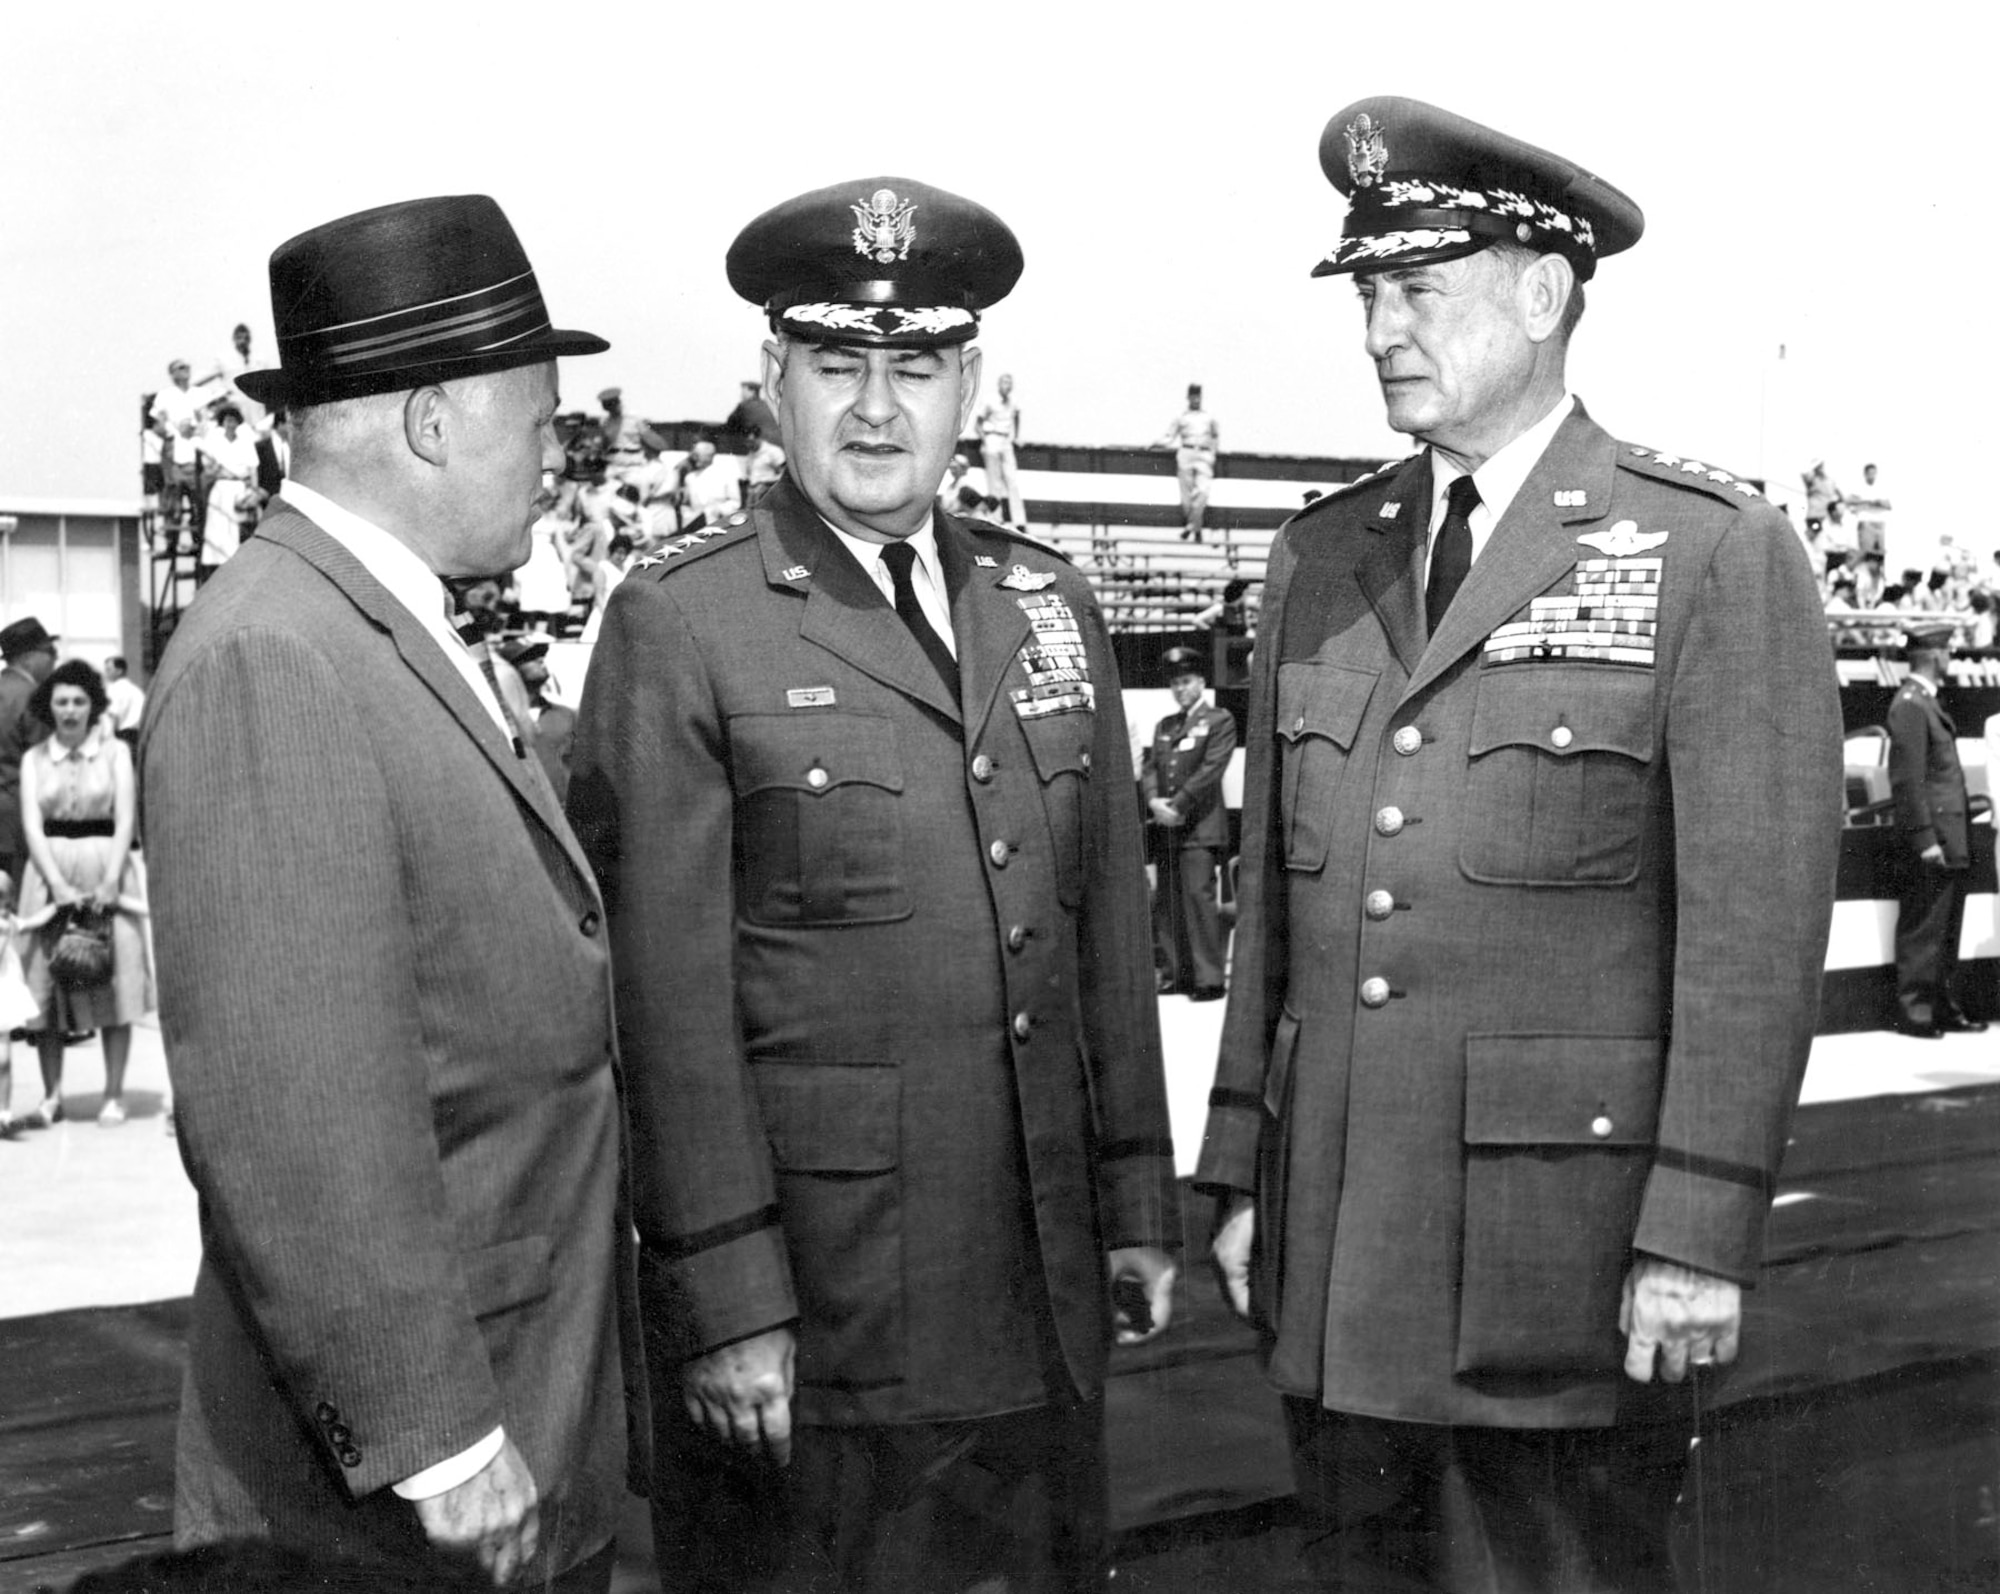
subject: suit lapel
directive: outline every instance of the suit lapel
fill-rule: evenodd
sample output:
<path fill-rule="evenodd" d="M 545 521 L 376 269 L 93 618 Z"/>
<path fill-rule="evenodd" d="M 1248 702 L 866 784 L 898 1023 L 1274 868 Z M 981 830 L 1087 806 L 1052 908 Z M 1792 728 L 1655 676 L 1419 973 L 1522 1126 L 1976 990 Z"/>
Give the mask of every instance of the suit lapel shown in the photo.
<path fill-rule="evenodd" d="M 981 532 L 971 523 L 940 515 L 937 536 L 948 589 L 952 596 L 952 617 L 961 676 L 961 694 L 967 726 L 976 731 L 985 725 L 1010 668 L 1032 631 L 1028 616 L 1011 591 L 999 587 L 1021 545 Z M 974 555 L 983 554 L 996 561 L 993 567 L 975 566 Z"/>
<path fill-rule="evenodd" d="M 1585 551 L 1577 544 L 1575 526 L 1603 518 L 1610 510 L 1615 466 L 1615 443 L 1584 414 L 1580 403 L 1556 434 L 1524 482 L 1471 569 L 1404 691 L 1405 700 L 1423 690 L 1536 596 L 1558 581 Z M 1557 510 L 1552 503 L 1558 491 L 1582 490 L 1583 502 L 1580 507 Z"/>
<path fill-rule="evenodd" d="M 453 721 L 473 742 L 526 808 L 561 845 L 579 873 L 588 881 L 593 876 L 534 756 L 516 757 L 513 741 L 502 732 L 434 638 L 346 547 L 281 500 L 282 512 L 267 517 L 257 533 L 301 557 L 335 585 L 374 626 L 388 636 L 408 668 L 423 682 Z"/>
<path fill-rule="evenodd" d="M 962 717 L 931 662 L 875 582 L 786 478 L 768 493 L 762 503 L 771 513 L 758 529 L 768 580 L 808 592 L 799 635 L 872 677 L 958 722 Z"/>
<path fill-rule="evenodd" d="M 1427 451 L 1400 468 L 1385 507 L 1398 506 L 1394 518 L 1386 521 L 1378 515 L 1368 526 L 1370 545 L 1357 562 L 1356 578 L 1378 618 L 1406 673 L 1414 673 L 1424 651 L 1423 571 L 1431 500 L 1431 475 Z"/>

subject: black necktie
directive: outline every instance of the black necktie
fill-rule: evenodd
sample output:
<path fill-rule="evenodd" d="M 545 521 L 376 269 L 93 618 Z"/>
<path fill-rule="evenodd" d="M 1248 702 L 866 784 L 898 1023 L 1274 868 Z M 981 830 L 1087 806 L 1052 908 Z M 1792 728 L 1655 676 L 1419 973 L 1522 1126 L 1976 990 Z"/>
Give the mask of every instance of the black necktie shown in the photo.
<path fill-rule="evenodd" d="M 1426 594 L 1427 623 L 1430 633 L 1434 636 L 1472 564 L 1472 541 L 1469 523 L 1470 512 L 1481 502 L 1478 489 L 1471 475 L 1456 477 L 1447 492 L 1447 513 L 1431 552 Z"/>
<path fill-rule="evenodd" d="M 915 594 L 912 578 L 915 550 L 905 541 L 896 541 L 883 546 L 881 557 L 892 577 L 895 609 L 933 664 L 955 703 L 959 694 L 959 671 L 952 654 L 926 617 Z"/>

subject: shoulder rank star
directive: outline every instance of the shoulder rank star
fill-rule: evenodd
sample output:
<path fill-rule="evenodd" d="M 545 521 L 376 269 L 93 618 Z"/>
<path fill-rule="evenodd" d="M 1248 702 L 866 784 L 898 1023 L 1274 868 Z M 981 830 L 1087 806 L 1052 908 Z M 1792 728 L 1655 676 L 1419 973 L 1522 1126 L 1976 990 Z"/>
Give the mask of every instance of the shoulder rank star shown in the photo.
<path fill-rule="evenodd" d="M 1658 546 L 1668 540 L 1668 533 L 1639 533 L 1636 522 L 1622 519 L 1606 531 L 1580 535 L 1576 540 L 1580 543 L 1596 548 L 1608 556 L 1626 556 L 1643 552 Z"/>
<path fill-rule="evenodd" d="M 1031 572 L 1025 565 L 1015 564 L 999 583 L 1000 587 L 1027 592 L 1038 591 L 1054 583 L 1057 578 L 1054 572 Z"/>

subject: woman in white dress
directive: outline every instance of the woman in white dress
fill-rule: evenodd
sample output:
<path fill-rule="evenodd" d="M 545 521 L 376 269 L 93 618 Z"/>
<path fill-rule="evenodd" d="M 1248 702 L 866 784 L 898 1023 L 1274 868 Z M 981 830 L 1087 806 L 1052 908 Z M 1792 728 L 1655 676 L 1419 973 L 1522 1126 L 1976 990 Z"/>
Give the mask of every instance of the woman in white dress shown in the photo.
<path fill-rule="evenodd" d="M 226 404 L 217 411 L 218 429 L 203 434 L 200 444 L 202 480 L 211 480 L 200 554 L 200 581 L 234 554 L 240 545 L 240 527 L 248 496 L 253 513 L 256 493 L 257 454 L 254 440 L 243 428 L 241 411 Z"/>

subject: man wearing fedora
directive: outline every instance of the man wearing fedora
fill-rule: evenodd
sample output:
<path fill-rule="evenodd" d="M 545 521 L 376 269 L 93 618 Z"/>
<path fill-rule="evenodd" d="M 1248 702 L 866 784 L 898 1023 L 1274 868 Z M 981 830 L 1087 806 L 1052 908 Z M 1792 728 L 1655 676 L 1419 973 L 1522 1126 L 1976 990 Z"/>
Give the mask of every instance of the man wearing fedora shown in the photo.
<path fill-rule="evenodd" d="M 1349 106 L 1326 126 L 1321 163 L 1350 204 L 1344 236 L 1314 273 L 1354 278 L 1364 344 L 1392 425 L 1427 446 L 1409 460 L 1318 500 L 1281 531 L 1271 558 L 1251 692 L 1239 917 L 1229 1010 L 1197 1180 L 1224 1201 L 1215 1252 L 1233 1301 L 1267 1327 L 1305 1496 L 1329 1521 L 1314 1553 L 1355 1586 L 1549 1594 L 1672 1588 L 1667 1529 L 1693 1434 L 1691 1385 L 1726 1377 L 1814 1024 L 1839 844 L 1842 739 L 1831 653 L 1811 571 L 1783 514 L 1722 468 L 1609 436 L 1568 389 L 1565 352 L 1598 261 L 1636 243 L 1643 218 L 1630 198 L 1572 162 L 1418 101 L 1380 97 Z"/>
<path fill-rule="evenodd" d="M 1174 1268 L 1163 1248 L 1177 1221 L 1140 855 L 1116 665 L 1091 587 L 1059 554 L 1012 530 L 935 512 L 935 492 L 979 388 L 978 313 L 1011 290 L 1023 263 L 1011 229 L 975 202 L 902 178 L 874 178 L 801 195 L 749 223 L 727 257 L 730 284 L 769 317 L 765 370 L 787 458 L 786 475 L 747 512 L 678 540 L 627 576 L 611 597 L 579 710 L 570 806 L 606 889 L 634 1123 L 634 1182 L 656 1427 L 655 1529 L 662 1575 L 671 1588 L 910 1591 L 1098 1589 L 1105 1574 L 1104 1382 L 1110 1337 L 1136 1343 L 1167 1326 Z"/>
<path fill-rule="evenodd" d="M 440 1583 L 459 1573 L 580 1591 L 609 1585 L 616 1517 L 643 1423 L 628 1418 L 629 1281 L 608 954 L 596 884 L 544 776 L 450 624 L 447 582 L 522 564 L 547 472 L 558 468 L 556 356 L 602 352 L 602 338 L 553 328 L 527 256 L 490 198 L 415 199 L 331 221 L 279 246 L 269 266 L 282 366 L 240 376 L 244 391 L 289 413 L 294 474 L 252 543 L 216 575 L 184 617 L 157 675 L 142 748 L 164 1038 L 175 1089 L 183 1163 L 201 1199 L 202 1264 L 195 1287 L 177 1453 L 176 1538 L 184 1545 L 253 1538 Z"/>
<path fill-rule="evenodd" d="M 27 749 L 50 732 L 30 711 L 30 699 L 55 666 L 57 641 L 36 617 L 27 616 L 0 629 L 0 727 L 0 870 L 18 881 L 26 854 L 21 814 L 20 765 Z"/>

